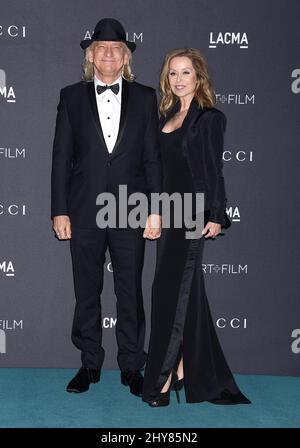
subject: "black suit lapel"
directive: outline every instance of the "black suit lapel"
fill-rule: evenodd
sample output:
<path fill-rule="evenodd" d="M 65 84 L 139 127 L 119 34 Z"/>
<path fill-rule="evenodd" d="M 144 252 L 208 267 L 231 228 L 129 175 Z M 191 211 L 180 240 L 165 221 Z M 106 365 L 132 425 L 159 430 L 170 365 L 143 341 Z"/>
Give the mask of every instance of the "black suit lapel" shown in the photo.
<path fill-rule="evenodd" d="M 196 100 L 194 99 L 193 99 L 188 110 L 187 115 L 184 120 L 184 125 L 189 125 L 193 126 L 195 124 L 195 120 L 199 119 L 202 114 L 207 110 L 207 108 L 203 108 L 197 104 Z M 178 101 L 172 108 L 171 110 L 167 112 L 166 116 L 161 116 L 160 121 L 160 129 L 161 131 L 164 126 L 180 109 L 180 101 Z"/>
<path fill-rule="evenodd" d="M 172 108 L 172 109 L 167 112 L 166 115 L 161 115 L 159 123 L 159 130 L 162 130 L 164 126 L 175 114 L 180 108 L 180 101 L 178 101 Z"/>
<path fill-rule="evenodd" d="M 184 137 L 182 142 L 183 146 L 187 149 L 188 145 L 188 140 L 190 133 L 193 133 L 197 127 L 197 123 L 200 118 L 207 109 L 207 108 L 200 106 L 197 103 L 195 99 L 193 99 L 191 103 L 183 124 L 184 128 L 185 128 Z"/>
<path fill-rule="evenodd" d="M 90 82 L 88 82 L 87 86 L 90 104 L 94 121 L 98 134 L 101 140 L 103 146 L 107 152 L 107 154 L 109 154 L 105 141 L 103 134 L 101 125 L 98 112 L 97 103 L 95 92 L 94 80 Z"/>
<path fill-rule="evenodd" d="M 193 127 L 195 124 L 195 123 L 202 115 L 207 109 L 207 108 L 200 106 L 197 103 L 195 99 L 193 99 L 190 105 L 186 118 L 187 123 Z"/>
<path fill-rule="evenodd" d="M 115 145 L 111 154 L 113 158 L 118 148 L 123 136 L 126 123 L 126 121 L 128 114 L 128 95 L 129 85 L 128 81 L 122 79 L 122 90 L 121 107 L 121 111 L 119 129 L 117 139 Z"/>
<path fill-rule="evenodd" d="M 184 150 L 188 153 L 188 141 L 190 133 L 197 128 L 197 122 L 200 118 L 207 109 L 206 107 L 202 108 L 202 107 L 198 105 L 195 99 L 193 99 L 190 105 L 189 109 L 185 118 L 181 126 L 184 128 L 184 134 L 182 142 L 182 146 Z M 178 101 L 172 108 L 171 110 L 167 112 L 166 116 L 161 116 L 160 121 L 160 132 L 164 126 L 180 109 L 180 101 Z"/>

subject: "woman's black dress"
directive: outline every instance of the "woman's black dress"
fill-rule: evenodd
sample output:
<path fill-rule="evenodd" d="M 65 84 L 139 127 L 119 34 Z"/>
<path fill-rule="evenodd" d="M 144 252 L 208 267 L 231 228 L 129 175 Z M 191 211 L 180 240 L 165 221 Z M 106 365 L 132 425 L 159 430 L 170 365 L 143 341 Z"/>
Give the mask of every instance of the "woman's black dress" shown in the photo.
<path fill-rule="evenodd" d="M 227 364 L 219 342 L 211 315 L 205 289 L 202 267 L 202 257 L 205 238 L 195 239 L 185 239 L 185 228 L 174 228 L 171 224 L 171 228 L 162 228 L 162 233 L 157 242 L 157 258 L 155 274 L 152 290 L 152 301 L 151 330 L 146 367 L 144 376 L 143 401 L 153 401 L 157 396 L 167 380 L 172 368 L 176 368 L 183 353 L 184 377 L 184 383 L 186 403 L 209 401 L 222 404 L 233 404 L 250 402 L 240 391 Z M 160 132 L 160 138 L 164 178 L 164 191 L 170 194 L 175 192 L 184 193 L 194 193 L 194 188 L 191 172 L 181 144 L 186 125 L 186 119 L 181 128 L 169 133 Z"/>

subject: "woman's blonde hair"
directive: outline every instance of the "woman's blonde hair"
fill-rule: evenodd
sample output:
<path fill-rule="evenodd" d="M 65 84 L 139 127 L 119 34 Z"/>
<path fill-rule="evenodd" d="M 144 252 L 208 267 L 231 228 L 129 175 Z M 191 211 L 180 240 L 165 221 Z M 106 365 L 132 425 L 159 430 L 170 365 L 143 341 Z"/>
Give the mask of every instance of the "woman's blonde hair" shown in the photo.
<path fill-rule="evenodd" d="M 170 109 L 179 101 L 178 97 L 172 92 L 170 85 L 168 76 L 170 63 L 173 57 L 188 57 L 191 61 L 196 72 L 197 82 L 194 97 L 199 106 L 206 107 L 213 107 L 216 103 L 216 97 L 208 71 L 208 67 L 206 62 L 199 50 L 192 48 L 182 48 L 173 50 L 167 54 L 163 63 L 160 76 L 160 93 L 161 97 L 160 106 L 160 113 L 165 116 Z"/>
<path fill-rule="evenodd" d="M 82 80 L 88 82 L 88 81 L 92 81 L 94 76 L 94 65 L 89 61 L 88 56 L 88 52 L 93 49 L 93 46 L 97 45 L 97 41 L 95 41 L 85 50 L 84 59 L 82 66 L 83 71 Z M 128 56 L 128 64 L 123 65 L 122 76 L 127 81 L 131 82 L 133 81 L 135 77 L 133 73 L 132 72 L 132 66 L 131 68 L 132 60 L 132 54 L 130 50 L 127 46 L 127 45 L 122 42 L 124 49 Z"/>

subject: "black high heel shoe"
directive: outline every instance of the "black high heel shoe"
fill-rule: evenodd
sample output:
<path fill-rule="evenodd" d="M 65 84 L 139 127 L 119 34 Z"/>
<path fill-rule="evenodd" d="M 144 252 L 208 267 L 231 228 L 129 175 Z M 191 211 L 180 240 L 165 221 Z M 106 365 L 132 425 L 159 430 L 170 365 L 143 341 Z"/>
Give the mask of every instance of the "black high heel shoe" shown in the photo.
<path fill-rule="evenodd" d="M 170 392 L 173 388 L 175 390 L 177 399 L 177 402 L 180 403 L 180 398 L 177 386 L 178 378 L 178 377 L 177 373 L 173 370 L 172 371 L 171 382 L 168 391 L 163 393 L 161 391 L 158 396 L 155 400 L 148 402 L 149 406 L 154 407 L 160 407 L 169 405 L 170 401 Z"/>
<path fill-rule="evenodd" d="M 184 377 L 182 378 L 177 380 L 176 383 L 173 384 L 172 389 L 173 390 L 175 390 L 175 386 L 178 391 L 182 389 L 184 384 Z"/>

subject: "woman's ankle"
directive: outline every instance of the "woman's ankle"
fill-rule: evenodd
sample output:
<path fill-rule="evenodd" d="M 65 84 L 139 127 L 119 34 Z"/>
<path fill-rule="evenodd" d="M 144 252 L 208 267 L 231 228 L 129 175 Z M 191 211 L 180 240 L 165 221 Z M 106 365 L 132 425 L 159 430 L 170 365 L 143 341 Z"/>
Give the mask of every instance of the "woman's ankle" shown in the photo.
<path fill-rule="evenodd" d="M 184 374 L 183 370 L 178 370 L 177 372 L 178 380 L 180 380 L 184 378 Z"/>
<path fill-rule="evenodd" d="M 161 390 L 161 393 L 163 393 L 167 392 L 170 386 L 171 380 L 171 375 L 173 374 L 170 374 L 166 382 Z"/>

